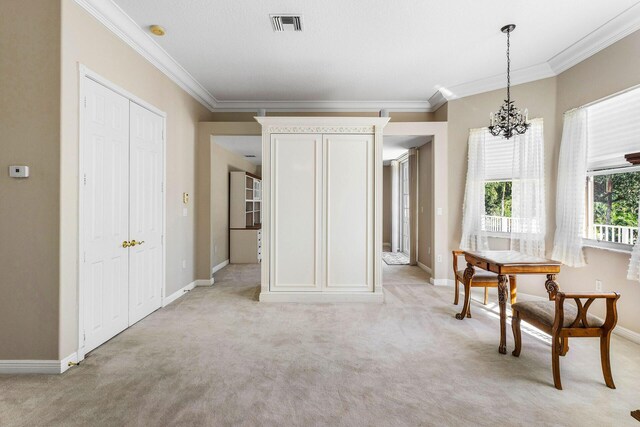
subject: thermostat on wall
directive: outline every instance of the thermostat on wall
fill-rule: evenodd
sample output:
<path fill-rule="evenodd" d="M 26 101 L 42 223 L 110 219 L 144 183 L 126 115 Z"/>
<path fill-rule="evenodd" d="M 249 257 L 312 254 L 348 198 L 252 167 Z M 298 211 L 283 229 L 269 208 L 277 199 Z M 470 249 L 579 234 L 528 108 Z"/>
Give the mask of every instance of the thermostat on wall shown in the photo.
<path fill-rule="evenodd" d="M 9 173 L 10 177 L 19 178 L 25 178 L 29 176 L 29 166 L 13 165 L 9 167 Z"/>

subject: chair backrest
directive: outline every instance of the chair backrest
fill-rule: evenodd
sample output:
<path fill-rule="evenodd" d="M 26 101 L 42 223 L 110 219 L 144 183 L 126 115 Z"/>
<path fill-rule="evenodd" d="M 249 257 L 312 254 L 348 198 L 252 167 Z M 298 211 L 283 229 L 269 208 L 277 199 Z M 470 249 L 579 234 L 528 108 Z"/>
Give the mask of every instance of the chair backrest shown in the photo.
<path fill-rule="evenodd" d="M 452 264 L 454 277 L 454 279 L 458 270 L 458 258 L 464 254 L 464 251 L 460 250 L 453 250 L 452 253 Z"/>

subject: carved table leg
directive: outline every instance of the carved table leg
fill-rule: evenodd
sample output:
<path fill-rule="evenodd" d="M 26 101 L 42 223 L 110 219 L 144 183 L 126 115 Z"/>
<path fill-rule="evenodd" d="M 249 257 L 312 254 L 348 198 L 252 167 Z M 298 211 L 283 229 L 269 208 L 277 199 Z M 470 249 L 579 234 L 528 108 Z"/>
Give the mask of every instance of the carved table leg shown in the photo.
<path fill-rule="evenodd" d="M 471 284 L 473 277 L 475 273 L 475 269 L 473 268 L 472 264 L 468 263 L 464 273 L 464 292 L 465 290 L 464 301 L 462 311 L 454 316 L 459 320 L 463 320 L 467 316 L 469 312 L 470 298 L 470 292 Z"/>
<path fill-rule="evenodd" d="M 499 353 L 506 354 L 506 310 L 507 288 L 507 276 L 503 275 L 498 275 L 498 295 L 500 314 L 500 338 Z"/>

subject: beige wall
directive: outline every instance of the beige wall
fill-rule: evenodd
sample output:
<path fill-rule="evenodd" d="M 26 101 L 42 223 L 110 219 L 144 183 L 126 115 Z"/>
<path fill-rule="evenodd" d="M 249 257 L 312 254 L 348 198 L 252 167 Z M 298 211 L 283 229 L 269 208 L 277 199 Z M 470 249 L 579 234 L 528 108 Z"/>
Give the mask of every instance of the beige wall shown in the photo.
<path fill-rule="evenodd" d="M 382 211 L 383 217 L 383 244 L 391 244 L 392 232 L 392 170 L 391 166 L 383 166 L 383 207 Z"/>
<path fill-rule="evenodd" d="M 431 141 L 421 146 L 418 150 L 418 249 L 418 261 L 428 267 L 432 268 L 432 258 L 431 253 L 433 234 L 432 230 L 433 208 L 433 169 L 432 165 L 433 157 L 433 147 Z"/>
<path fill-rule="evenodd" d="M 61 313 L 59 357 L 66 357 L 77 349 L 77 332 L 78 216 L 78 63 L 82 63 L 93 71 L 166 113 L 166 236 L 166 295 L 170 294 L 195 280 L 195 235 L 196 231 L 195 210 L 198 200 L 194 197 L 188 206 L 188 217 L 182 217 L 182 192 L 195 194 L 196 134 L 199 121 L 210 119 L 211 113 L 151 64 L 71 0 L 62 0 L 62 62 L 61 139 L 62 161 L 61 186 L 61 234 L 60 309 Z M 187 268 L 182 268 L 182 260 L 187 260 Z"/>
<path fill-rule="evenodd" d="M 245 171 L 254 174 L 258 174 L 258 166 L 254 165 L 241 156 L 229 151 L 215 143 L 215 135 L 211 139 L 211 235 L 213 248 L 212 251 L 213 256 L 212 265 L 215 266 L 229 259 L 229 205 L 230 201 L 229 190 L 229 172 L 234 171 Z"/>
<path fill-rule="evenodd" d="M 529 108 L 530 117 L 543 117 L 545 129 L 545 157 L 547 220 L 547 256 L 551 254 L 555 224 L 555 215 L 557 168 L 562 128 L 562 116 L 565 111 L 614 93 L 640 83 L 640 54 L 640 32 L 636 32 L 556 77 L 512 87 L 512 95 L 518 106 Z M 467 157 L 467 141 L 469 129 L 487 125 L 489 112 L 494 111 L 499 107 L 504 97 L 504 90 L 499 90 L 448 102 L 449 140 L 449 177 L 450 245 L 452 249 L 458 247 L 459 241 Z M 586 248 L 585 252 L 588 265 L 582 268 L 563 267 L 559 280 L 561 288 L 568 291 L 595 291 L 595 279 L 603 280 L 603 290 L 618 290 L 622 295 L 619 304 L 619 325 L 640 333 L 640 313 L 637 309 L 637 303 L 640 299 L 640 284 L 626 280 L 629 255 L 598 249 Z M 539 277 L 520 278 L 519 287 L 521 292 L 544 296 L 543 278 Z M 504 239 L 491 239 L 490 244 L 493 248 L 507 248 L 509 243 Z M 603 307 L 594 305 L 593 313 L 603 315 Z"/>
<path fill-rule="evenodd" d="M 434 120 L 437 121 L 448 121 L 448 103 L 444 103 L 442 106 L 437 109 L 434 113 Z"/>
<path fill-rule="evenodd" d="M 555 148 L 554 159 L 557 165 L 562 128 L 562 115 L 565 111 L 640 84 L 640 30 L 616 43 L 558 76 L 557 107 L 557 124 L 555 133 L 558 144 Z M 585 253 L 588 265 L 582 268 L 564 268 L 559 278 L 561 286 L 570 290 L 595 290 L 595 279 L 603 280 L 603 290 L 620 291 L 621 297 L 618 304 L 619 316 L 619 325 L 640 333 L 640 311 L 637 307 L 640 297 L 640 283 L 626 280 L 626 272 L 628 268 L 629 255 L 602 250 L 586 248 Z M 555 182 L 556 173 L 555 167 L 552 171 Z M 549 223 L 555 225 L 555 220 Z"/>
<path fill-rule="evenodd" d="M 0 124 L 0 287 L 2 294 L 0 301 L 0 359 L 58 359 L 59 244 L 60 150 L 60 3 L 48 0 L 1 1 L 0 4 Z M 31 176 L 27 179 L 8 178 L 8 165 L 29 165 Z"/>

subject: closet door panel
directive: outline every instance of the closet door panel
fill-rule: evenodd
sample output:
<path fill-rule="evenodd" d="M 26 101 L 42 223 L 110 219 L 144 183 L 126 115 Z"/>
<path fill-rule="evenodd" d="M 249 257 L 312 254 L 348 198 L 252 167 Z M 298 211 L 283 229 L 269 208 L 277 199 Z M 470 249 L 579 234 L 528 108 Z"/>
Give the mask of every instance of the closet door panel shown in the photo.
<path fill-rule="evenodd" d="M 162 274 L 163 269 L 162 250 L 162 193 L 163 167 L 162 146 L 163 118 L 135 103 L 131 103 L 130 136 L 130 239 L 143 243 L 130 247 L 129 316 L 131 325 L 161 306 Z"/>
<path fill-rule="evenodd" d="M 374 140 L 373 135 L 324 135 L 324 157 L 326 180 L 325 186 L 326 250 L 326 289 L 332 291 L 373 291 L 373 237 L 374 191 L 373 168 Z"/>
<path fill-rule="evenodd" d="M 322 136 L 313 134 L 275 134 L 271 136 L 272 182 L 271 225 L 271 246 L 270 291 L 321 291 L 320 269 L 321 253 L 321 224 L 320 220 Z"/>
<path fill-rule="evenodd" d="M 84 183 L 83 190 L 83 262 L 82 293 L 83 326 L 85 338 L 85 352 L 90 351 L 128 327 L 128 250 L 121 245 L 128 240 L 129 181 L 129 103 L 127 99 L 90 79 L 85 79 L 86 102 L 82 142 Z"/>

